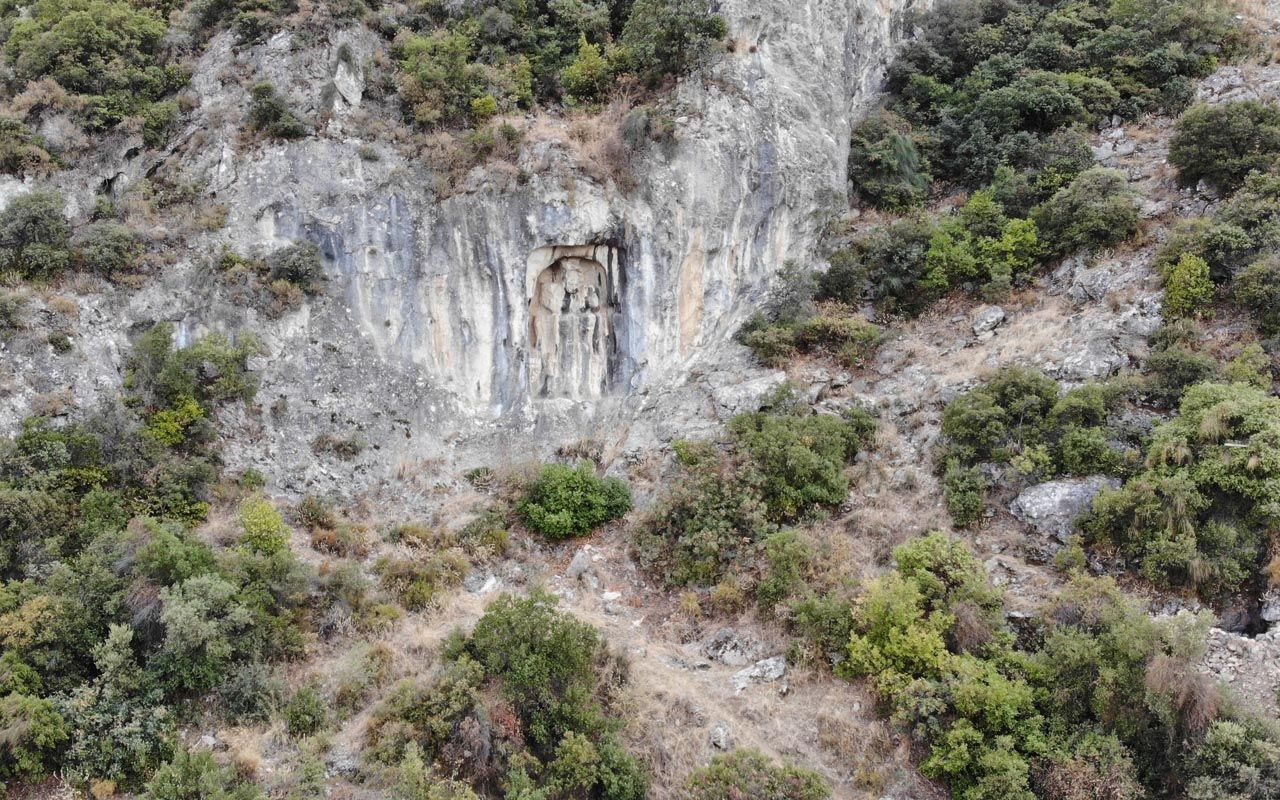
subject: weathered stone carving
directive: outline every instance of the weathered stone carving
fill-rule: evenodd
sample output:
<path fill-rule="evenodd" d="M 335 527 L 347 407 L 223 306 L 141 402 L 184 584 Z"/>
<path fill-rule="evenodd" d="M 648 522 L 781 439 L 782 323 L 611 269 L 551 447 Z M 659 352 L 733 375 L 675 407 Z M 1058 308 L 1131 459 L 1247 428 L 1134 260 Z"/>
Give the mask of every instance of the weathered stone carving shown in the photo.
<path fill-rule="evenodd" d="M 592 258 L 570 255 L 559 258 L 539 274 L 534 285 L 530 302 L 530 389 L 534 398 L 565 397 L 575 399 L 598 397 L 607 389 L 615 349 L 609 297 L 609 275 L 604 265 Z"/>

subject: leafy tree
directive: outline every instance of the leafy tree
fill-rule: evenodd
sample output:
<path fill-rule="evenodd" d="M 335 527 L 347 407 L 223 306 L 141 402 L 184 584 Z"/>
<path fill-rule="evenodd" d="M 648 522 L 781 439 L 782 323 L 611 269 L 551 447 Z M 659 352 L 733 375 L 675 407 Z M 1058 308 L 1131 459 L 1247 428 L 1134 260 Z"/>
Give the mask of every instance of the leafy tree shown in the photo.
<path fill-rule="evenodd" d="M 143 246 L 139 235 L 129 227 L 115 222 L 96 222 L 87 227 L 76 239 L 76 249 L 80 264 L 85 269 L 100 275 L 109 276 L 133 266 L 143 251 Z"/>
<path fill-rule="evenodd" d="M 621 40 L 641 77 L 653 86 L 665 79 L 685 73 L 706 57 L 714 43 L 724 38 L 728 30 L 723 18 L 710 13 L 706 0 L 635 0 L 622 32 Z"/>
<path fill-rule="evenodd" d="M 1166 284 L 1163 310 L 1170 316 L 1177 317 L 1199 316 L 1213 299 L 1214 293 L 1214 286 L 1210 278 L 1209 267 L 1205 260 L 1187 252 L 1179 260 L 1170 272 Z"/>
<path fill-rule="evenodd" d="M 1224 193 L 1231 193 L 1241 186 L 1250 171 L 1267 172 L 1280 162 L 1280 107 L 1255 101 L 1243 101 L 1216 105 L 1201 104 L 1190 109 L 1178 120 L 1173 137 L 1170 142 L 1169 161 L 1177 167 L 1179 182 L 1192 187 L 1202 180 Z"/>
<path fill-rule="evenodd" d="M 0 268 L 13 271 L 25 278 L 41 278 L 53 276 L 69 265 L 71 254 L 69 248 L 70 229 L 63 211 L 65 203 L 61 195 L 53 190 L 37 189 L 14 198 L 0 214 Z"/>
<path fill-rule="evenodd" d="M 1256 261 L 1241 272 L 1236 278 L 1232 286 L 1233 297 L 1236 304 L 1254 314 L 1260 328 L 1266 335 L 1274 335 L 1280 332 L 1280 254 Z"/>
<path fill-rule="evenodd" d="M 70 731 L 65 721 L 48 699 L 12 692 L 0 698 L 0 777 L 17 780 L 39 779 L 54 768 L 56 756 L 69 738 Z"/>

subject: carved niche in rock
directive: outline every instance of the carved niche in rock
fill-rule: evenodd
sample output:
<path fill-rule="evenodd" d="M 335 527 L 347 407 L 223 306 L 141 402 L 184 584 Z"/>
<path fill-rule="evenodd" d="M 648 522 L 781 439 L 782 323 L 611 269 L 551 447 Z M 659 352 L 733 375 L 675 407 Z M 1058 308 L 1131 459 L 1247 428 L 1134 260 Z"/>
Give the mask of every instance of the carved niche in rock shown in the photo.
<path fill-rule="evenodd" d="M 614 250 L 606 247 L 574 247 L 570 248 L 544 248 L 554 260 L 538 272 L 532 281 L 529 320 L 530 369 L 529 382 L 531 394 L 537 398 L 587 399 L 601 396 L 608 390 L 616 361 L 616 341 L 613 318 L 616 305 L 613 289 Z M 607 265 L 593 256 L 602 255 L 596 251 L 605 251 Z"/>

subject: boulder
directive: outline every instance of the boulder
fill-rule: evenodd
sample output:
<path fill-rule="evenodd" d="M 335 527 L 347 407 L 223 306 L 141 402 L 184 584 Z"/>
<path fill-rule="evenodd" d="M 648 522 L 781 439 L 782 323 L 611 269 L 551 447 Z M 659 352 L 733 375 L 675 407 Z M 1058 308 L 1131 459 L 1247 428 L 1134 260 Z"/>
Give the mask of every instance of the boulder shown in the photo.
<path fill-rule="evenodd" d="M 786 667 L 785 657 L 780 655 L 757 661 L 751 666 L 737 672 L 730 678 L 736 692 L 741 692 L 750 684 L 771 682 L 781 679 L 785 673 Z"/>
<path fill-rule="evenodd" d="M 760 642 L 750 636 L 739 634 L 734 628 L 722 628 L 714 633 L 707 641 L 702 648 L 705 656 L 728 666 L 744 666 L 752 663 L 761 657 L 763 648 Z"/>
<path fill-rule="evenodd" d="M 1042 535 L 1063 544 L 1076 528 L 1075 522 L 1078 516 L 1089 508 L 1095 496 L 1104 488 L 1117 488 L 1120 484 L 1116 479 L 1105 476 L 1090 476 L 1082 478 L 1075 478 L 1052 481 L 1032 486 L 1022 491 L 1010 506 L 1011 513 Z"/>
<path fill-rule="evenodd" d="M 992 332 L 1006 320 L 1006 311 L 1000 306 L 989 306 L 976 313 L 973 318 L 972 327 L 974 335 L 979 337 Z"/>

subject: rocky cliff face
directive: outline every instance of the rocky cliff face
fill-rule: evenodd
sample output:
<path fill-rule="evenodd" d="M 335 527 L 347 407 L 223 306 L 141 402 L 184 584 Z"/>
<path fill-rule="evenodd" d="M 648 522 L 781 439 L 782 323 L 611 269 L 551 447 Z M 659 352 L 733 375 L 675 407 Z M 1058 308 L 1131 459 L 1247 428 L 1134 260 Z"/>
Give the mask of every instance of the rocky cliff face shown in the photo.
<path fill-rule="evenodd" d="M 860 108 L 871 102 L 912 0 L 729 0 L 722 7 L 734 46 L 701 77 L 684 81 L 674 92 L 675 141 L 646 151 L 628 189 L 588 176 L 576 159 L 569 123 L 533 118 L 515 172 L 475 167 L 448 197 L 434 190 L 432 172 L 389 144 L 367 98 L 366 75 L 384 44 L 365 28 L 343 31 L 324 44 L 306 45 L 285 35 L 238 54 L 225 34 L 207 47 L 191 83 L 200 104 L 172 151 L 229 211 L 225 228 L 195 237 L 163 279 L 140 292 L 88 301 L 80 331 L 84 361 L 65 358 L 49 366 L 87 398 L 118 364 L 130 327 L 150 320 L 175 319 L 186 336 L 210 329 L 253 329 L 265 338 L 269 353 L 260 362 L 262 401 L 276 413 L 240 420 L 246 458 L 290 462 L 299 469 L 319 470 L 301 444 L 326 429 L 350 429 L 408 459 L 445 447 L 446 431 L 547 430 L 607 417 L 654 389 L 680 384 L 697 359 L 719 349 L 758 305 L 785 259 L 808 260 L 825 209 L 844 197 L 848 134 Z M 320 245 L 329 275 L 325 293 L 277 321 L 267 319 L 216 291 L 207 263 L 222 245 L 240 252 L 265 252 L 303 238 Z M 294 142 L 246 146 L 240 131 L 247 99 L 243 84 L 268 79 L 306 115 L 321 122 L 318 135 Z M 157 163 L 123 141 L 93 167 L 59 178 L 82 214 L 96 191 L 123 192 Z"/>

